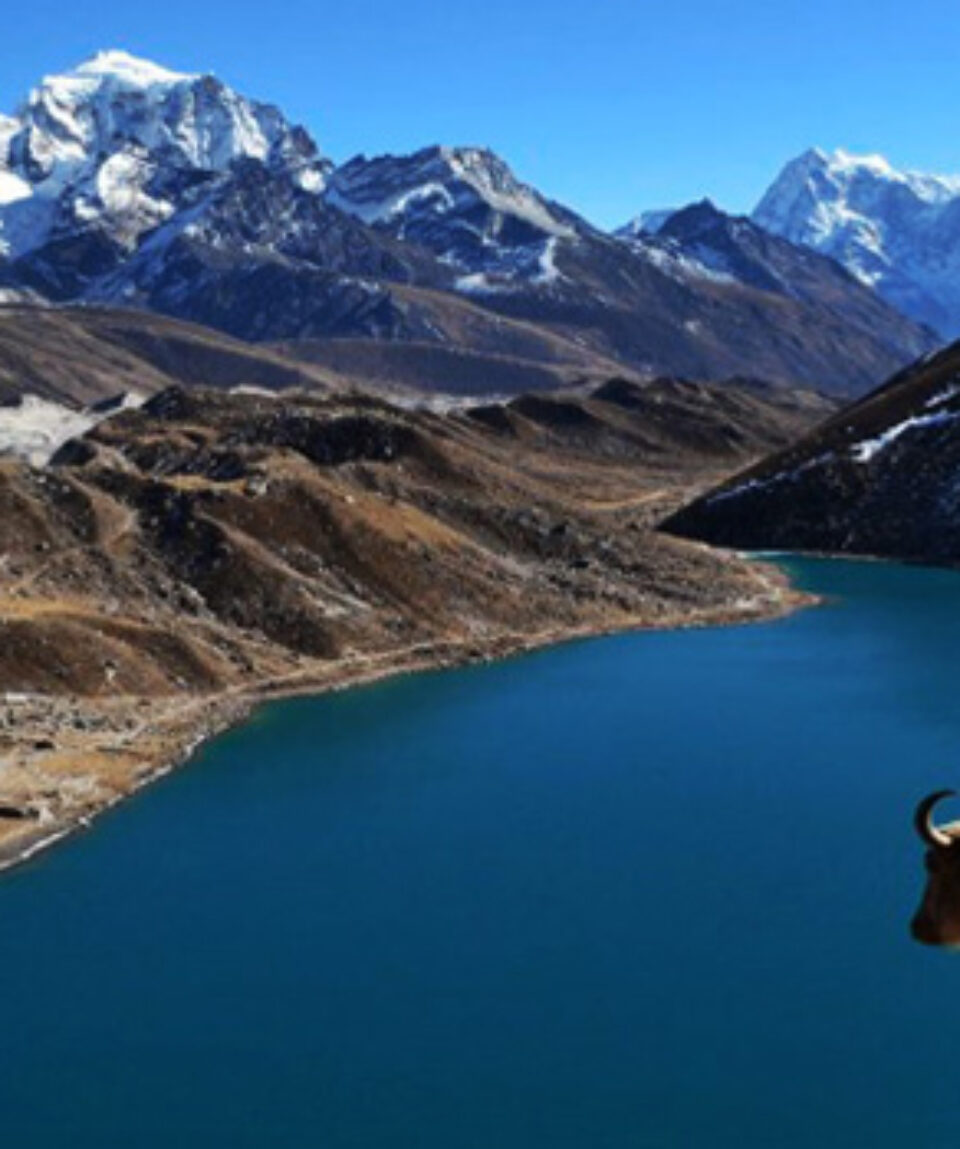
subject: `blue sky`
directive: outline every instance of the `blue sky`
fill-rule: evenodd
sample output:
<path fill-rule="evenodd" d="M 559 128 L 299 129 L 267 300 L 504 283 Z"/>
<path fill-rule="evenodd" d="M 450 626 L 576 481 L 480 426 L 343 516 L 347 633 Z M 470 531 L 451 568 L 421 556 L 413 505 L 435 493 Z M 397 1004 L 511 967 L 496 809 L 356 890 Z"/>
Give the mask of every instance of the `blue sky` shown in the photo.
<path fill-rule="evenodd" d="M 679 204 L 708 194 L 729 210 L 749 210 L 785 160 L 812 144 L 885 153 L 895 164 L 942 172 L 960 172 L 960 6 L 955 1 L 824 0 L 660 0 L 511 0 L 359 0 L 283 0 L 169 0 L 143 5 L 107 0 L 33 0 L 17 6 L 17 22 L 6 21 L 0 52 L 0 109 L 10 111 L 41 74 L 64 69 L 104 47 L 119 47 L 186 71 L 212 71 L 247 94 L 277 103 L 293 118 L 307 125 L 333 159 L 411 149 L 432 142 L 487 144 L 504 156 L 522 177 L 603 225 L 614 225 L 645 208 Z"/>

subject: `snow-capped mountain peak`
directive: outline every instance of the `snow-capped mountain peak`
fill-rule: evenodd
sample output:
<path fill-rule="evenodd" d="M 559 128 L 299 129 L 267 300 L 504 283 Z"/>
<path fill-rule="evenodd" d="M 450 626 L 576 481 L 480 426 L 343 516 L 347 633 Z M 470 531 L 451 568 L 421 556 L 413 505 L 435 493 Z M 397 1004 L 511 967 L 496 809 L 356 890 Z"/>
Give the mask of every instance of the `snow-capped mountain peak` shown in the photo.
<path fill-rule="evenodd" d="M 506 163 L 488 149 L 473 147 L 429 147 L 407 156 L 358 157 L 338 169 L 331 178 L 328 196 L 330 202 L 367 223 L 387 224 L 400 219 L 415 208 L 436 216 L 460 216 L 478 209 L 515 220 L 547 235 L 570 238 L 575 230 L 540 194 L 517 179 Z"/>
<path fill-rule="evenodd" d="M 491 208 L 501 213 L 513 215 L 556 237 L 571 238 L 575 231 L 555 214 L 540 194 L 518 180 L 506 163 L 487 148 L 460 147 L 440 149 L 441 155 L 455 177 L 472 187 Z"/>
<path fill-rule="evenodd" d="M 69 79 L 106 78 L 138 87 L 146 87 L 158 84 L 169 84 L 199 78 L 194 74 L 176 72 L 143 58 L 137 57 L 123 50 L 112 49 L 100 51 L 93 57 L 83 62 L 63 77 Z"/>
<path fill-rule="evenodd" d="M 562 273 L 555 263 L 558 243 L 575 240 L 584 222 L 518 179 L 504 161 L 487 148 L 433 146 L 405 156 L 358 157 L 334 171 L 325 195 L 330 204 L 366 223 L 430 250 L 445 264 L 466 273 L 456 281 L 462 291 L 482 293 L 510 289 L 520 283 L 553 286 L 562 280 Z"/>
<path fill-rule="evenodd" d="M 303 188 L 320 191 L 329 167 L 306 132 L 290 124 L 276 107 L 247 99 L 211 75 L 179 73 L 119 50 L 104 51 L 66 72 L 45 77 L 13 117 L 0 120 L 0 253 L 14 259 L 77 227 L 107 226 L 113 240 L 128 245 L 179 209 L 198 184 L 227 171 L 239 160 L 254 159 L 292 171 Z"/>
<path fill-rule="evenodd" d="M 787 164 L 756 207 L 753 219 L 767 230 L 830 255 L 901 310 L 949 335 L 960 330 L 960 176 L 946 176 L 899 170 L 881 155 L 858 155 L 839 149 L 831 153 L 811 148 Z"/>

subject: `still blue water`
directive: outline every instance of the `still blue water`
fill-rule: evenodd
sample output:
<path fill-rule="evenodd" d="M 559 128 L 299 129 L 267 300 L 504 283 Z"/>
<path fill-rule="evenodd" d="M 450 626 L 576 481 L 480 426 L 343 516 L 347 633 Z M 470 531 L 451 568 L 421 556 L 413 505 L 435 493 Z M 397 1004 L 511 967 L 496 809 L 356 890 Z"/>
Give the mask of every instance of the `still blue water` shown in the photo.
<path fill-rule="evenodd" d="M 923 886 L 922 847 L 909 826 L 914 801 L 928 790 L 960 781 L 960 576 L 948 572 L 823 561 L 789 563 L 800 582 L 831 595 L 831 604 L 774 624 L 585 641 L 493 666 L 403 679 L 341 695 L 276 704 L 202 750 L 193 764 L 101 820 L 93 830 L 0 881 L 0 1141 L 17 1149 L 204 1147 L 519 1149 L 722 1146 L 955 1146 L 960 1138 L 960 955 L 914 944 L 907 927 Z"/>

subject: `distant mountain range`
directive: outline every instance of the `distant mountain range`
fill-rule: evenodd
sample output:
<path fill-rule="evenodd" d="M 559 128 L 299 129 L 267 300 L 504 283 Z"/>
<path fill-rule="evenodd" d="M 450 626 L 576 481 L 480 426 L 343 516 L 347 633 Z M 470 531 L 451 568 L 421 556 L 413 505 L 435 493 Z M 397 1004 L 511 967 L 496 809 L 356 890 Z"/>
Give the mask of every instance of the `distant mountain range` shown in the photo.
<path fill-rule="evenodd" d="M 835 262 L 703 204 L 665 216 L 652 236 L 643 225 L 613 236 L 519 181 L 501 159 L 485 149 L 430 147 L 409 156 L 358 157 L 338 167 L 325 157 L 309 134 L 271 106 L 249 100 L 210 75 L 184 75 L 116 51 L 100 54 L 72 71 L 44 79 L 14 116 L 0 119 L 0 299 L 135 307 L 199 323 L 251 342 L 284 342 L 285 351 L 322 362 L 335 351 L 339 368 L 373 364 L 382 373 L 402 358 L 405 374 L 432 387 L 456 386 L 456 364 L 469 360 L 472 391 L 511 390 L 504 380 L 548 368 L 569 380 L 609 377 L 613 369 L 717 379 L 735 375 L 816 386 L 839 393 L 860 393 L 936 344 L 933 332 L 901 314 Z"/>

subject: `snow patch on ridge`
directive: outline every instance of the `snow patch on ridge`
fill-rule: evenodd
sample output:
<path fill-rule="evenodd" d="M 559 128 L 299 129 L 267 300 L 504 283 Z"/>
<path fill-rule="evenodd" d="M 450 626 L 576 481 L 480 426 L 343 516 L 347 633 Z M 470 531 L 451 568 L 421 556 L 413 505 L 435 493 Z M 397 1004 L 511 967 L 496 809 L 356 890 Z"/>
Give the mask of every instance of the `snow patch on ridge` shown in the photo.
<path fill-rule="evenodd" d="M 339 209 L 354 216 L 368 225 L 391 220 L 417 205 L 422 205 L 431 210 L 443 212 L 454 208 L 454 197 L 443 184 L 437 181 L 429 181 L 421 185 L 406 189 L 402 189 L 380 201 L 355 200 L 335 186 L 331 186 L 327 194 L 327 201 Z"/>
<path fill-rule="evenodd" d="M 711 281 L 720 284 L 732 284 L 738 282 L 737 278 L 724 268 L 721 258 L 715 253 L 708 253 L 704 248 L 698 248 L 696 254 L 682 252 L 677 245 L 667 242 L 659 244 L 638 244 L 635 249 L 661 271 L 675 279 L 682 281 L 689 278 Z M 703 256 L 709 258 L 713 266 L 704 261 Z"/>
<path fill-rule="evenodd" d="M 907 433 L 914 430 L 946 424 L 960 419 L 960 412 L 948 411 L 940 411 L 925 415 L 911 417 L 889 428 L 874 438 L 857 443 L 851 447 L 851 455 L 859 463 L 869 463 L 880 453 Z"/>
<path fill-rule="evenodd" d="M 540 284 L 548 284 L 555 283 L 564 278 L 555 263 L 556 251 L 558 241 L 556 236 L 544 243 L 544 248 L 539 260 L 539 272 L 533 277 L 533 282 Z"/>
<path fill-rule="evenodd" d="M 732 488 L 720 491 L 710 496 L 705 502 L 709 505 L 740 496 L 749 491 L 762 489 L 773 485 L 795 480 L 805 473 L 818 467 L 832 460 L 834 456 L 833 452 L 826 452 L 803 463 L 789 471 L 779 472 L 767 478 L 759 479 L 750 479 Z"/>

